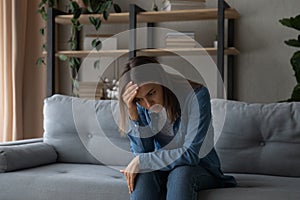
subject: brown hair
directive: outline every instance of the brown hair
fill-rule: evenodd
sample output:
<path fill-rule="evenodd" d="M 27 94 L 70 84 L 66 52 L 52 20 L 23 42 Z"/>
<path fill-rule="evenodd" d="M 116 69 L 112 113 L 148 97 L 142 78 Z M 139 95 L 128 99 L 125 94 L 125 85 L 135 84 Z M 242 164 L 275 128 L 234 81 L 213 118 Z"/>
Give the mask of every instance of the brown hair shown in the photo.
<path fill-rule="evenodd" d="M 155 64 L 150 66 L 146 66 L 149 70 L 156 71 L 151 73 L 155 74 L 157 78 L 158 76 L 157 80 L 161 79 L 162 80 L 168 79 L 167 74 L 159 63 L 154 57 L 142 56 L 138 56 L 129 60 L 129 62 L 125 65 L 124 70 L 121 75 L 119 85 L 119 96 L 120 118 L 120 129 L 121 133 L 124 133 L 126 129 L 126 121 L 128 118 L 125 108 L 125 103 L 123 102 L 122 95 L 124 91 L 126 85 L 131 81 L 137 82 L 140 81 L 138 76 L 133 69 L 143 65 L 150 64 Z M 163 89 L 163 105 L 171 122 L 174 122 L 180 115 L 180 105 L 178 100 L 175 94 L 168 88 L 162 84 L 160 84 Z M 142 74 L 146 77 L 148 75 Z M 158 82 L 153 80 L 151 81 Z"/>

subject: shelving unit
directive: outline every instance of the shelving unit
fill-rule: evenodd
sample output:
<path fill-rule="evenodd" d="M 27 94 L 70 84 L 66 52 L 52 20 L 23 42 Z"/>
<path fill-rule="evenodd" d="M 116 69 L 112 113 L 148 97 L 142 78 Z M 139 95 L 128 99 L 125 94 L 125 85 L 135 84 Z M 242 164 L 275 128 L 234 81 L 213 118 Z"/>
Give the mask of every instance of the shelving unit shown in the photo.
<path fill-rule="evenodd" d="M 207 53 L 211 55 L 217 55 L 218 60 L 217 65 L 220 73 L 224 81 L 224 55 L 227 55 L 227 76 L 227 99 L 233 99 L 233 79 L 234 57 L 240 53 L 234 46 L 234 20 L 240 17 L 239 13 L 233 8 L 232 8 L 223 0 L 218 0 L 218 8 L 206 9 L 183 10 L 150 12 L 144 10 L 133 4 L 130 5 L 130 11 L 125 13 L 111 13 L 107 21 L 103 20 L 102 23 L 113 24 L 129 24 L 129 28 L 130 32 L 129 37 L 129 49 L 108 50 L 92 51 L 81 50 L 75 51 L 56 51 L 55 42 L 55 29 L 56 25 L 67 25 L 71 24 L 72 15 L 67 14 L 54 9 L 48 9 L 47 34 L 47 64 L 48 68 L 47 83 L 47 95 L 50 96 L 54 93 L 54 81 L 55 59 L 60 54 L 66 55 L 70 57 L 76 57 L 83 58 L 87 56 L 116 56 L 128 53 L 129 57 L 133 57 L 137 55 L 149 55 L 156 56 L 175 55 L 174 53 L 186 54 L 191 55 L 196 54 Z M 148 32 L 148 49 L 136 50 L 136 37 L 135 28 L 137 27 L 137 23 L 147 23 L 147 27 L 154 27 L 154 23 L 178 21 L 213 20 L 213 19 L 218 21 L 218 48 L 166 48 L 156 49 L 152 48 L 153 40 L 152 32 Z M 98 17 L 103 17 L 98 14 L 93 15 L 89 14 L 82 14 L 79 20 L 81 24 L 89 24 L 89 17 L 91 16 Z M 224 43 L 225 39 L 224 36 L 225 30 L 224 26 L 225 20 L 228 20 L 227 32 L 227 42 L 226 49 Z"/>

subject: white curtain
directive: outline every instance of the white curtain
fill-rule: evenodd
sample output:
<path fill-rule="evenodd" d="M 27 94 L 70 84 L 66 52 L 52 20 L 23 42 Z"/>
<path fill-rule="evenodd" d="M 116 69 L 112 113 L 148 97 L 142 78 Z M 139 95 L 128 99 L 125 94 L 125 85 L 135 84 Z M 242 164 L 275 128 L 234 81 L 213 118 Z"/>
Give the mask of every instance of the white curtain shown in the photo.
<path fill-rule="evenodd" d="M 40 49 L 42 42 L 42 38 L 37 31 L 42 24 L 42 22 L 36 11 L 39 0 L 0 0 L 0 89 L 0 141 L 9 141 L 21 139 L 33 138 L 42 136 L 42 106 L 45 95 L 45 69 L 36 67 L 35 62 L 40 54 Z"/>

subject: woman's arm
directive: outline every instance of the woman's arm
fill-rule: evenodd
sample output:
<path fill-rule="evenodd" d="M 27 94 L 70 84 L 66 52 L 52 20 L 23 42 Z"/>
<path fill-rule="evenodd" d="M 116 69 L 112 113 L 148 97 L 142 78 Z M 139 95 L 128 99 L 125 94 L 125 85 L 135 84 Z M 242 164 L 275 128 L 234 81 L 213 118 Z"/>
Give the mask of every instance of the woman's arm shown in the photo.
<path fill-rule="evenodd" d="M 126 85 L 124 93 L 122 95 L 123 102 L 125 103 L 128 110 L 129 118 L 129 123 L 130 129 L 127 135 L 130 140 L 130 148 L 132 152 L 136 155 L 140 153 L 144 153 L 153 151 L 154 149 L 154 141 L 153 137 L 147 136 L 144 134 L 150 131 L 146 131 L 148 130 L 141 131 L 141 129 L 146 129 L 148 123 L 147 122 L 145 115 L 144 109 L 140 106 L 137 104 L 135 100 L 138 88 L 137 84 L 133 84 L 132 80 L 131 82 L 130 82 Z"/>
<path fill-rule="evenodd" d="M 130 148 L 132 152 L 136 155 L 140 154 L 141 153 L 145 153 L 154 151 L 154 137 L 150 128 L 147 121 L 145 114 L 146 113 L 145 109 L 138 105 L 137 104 L 138 116 L 139 116 L 138 120 L 130 120 L 130 129 L 127 135 L 130 141 Z"/>
<path fill-rule="evenodd" d="M 181 165 L 196 165 L 200 162 L 202 152 L 200 152 L 203 143 L 208 131 L 209 127 L 211 123 L 211 109 L 209 92 L 205 87 L 201 87 L 195 91 L 195 95 L 188 100 L 189 105 L 187 110 L 183 110 L 183 115 L 187 114 L 187 119 L 182 119 L 181 123 L 186 123 L 183 125 L 185 128 L 180 128 L 174 138 L 169 145 L 173 145 L 180 144 L 180 146 L 176 148 L 172 149 L 167 149 L 168 145 L 162 149 L 154 152 L 145 153 L 139 154 L 140 164 L 140 168 L 142 171 L 149 170 L 168 170 L 172 169 L 176 166 Z M 208 145 L 209 150 L 206 149 L 207 154 L 213 147 L 213 143 L 210 145 Z"/>

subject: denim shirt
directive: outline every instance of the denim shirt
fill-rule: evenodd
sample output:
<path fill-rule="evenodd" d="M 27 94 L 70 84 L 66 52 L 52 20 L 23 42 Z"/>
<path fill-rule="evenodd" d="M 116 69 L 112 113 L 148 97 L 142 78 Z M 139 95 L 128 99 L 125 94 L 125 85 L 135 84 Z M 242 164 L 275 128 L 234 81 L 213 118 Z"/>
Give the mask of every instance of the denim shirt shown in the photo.
<path fill-rule="evenodd" d="M 134 154 L 139 156 L 140 166 L 140 171 L 162 170 L 166 171 L 171 170 L 177 166 L 184 165 L 188 165 L 193 166 L 200 165 L 204 167 L 214 175 L 228 180 L 235 186 L 235 182 L 233 177 L 224 176 L 220 168 L 220 161 L 214 148 L 213 135 L 213 130 L 211 124 L 211 108 L 209 92 L 206 87 L 202 86 L 195 89 L 193 94 L 189 94 L 185 97 L 184 104 L 180 106 L 183 111 L 181 117 L 174 121 L 173 128 L 174 136 L 169 138 L 161 138 L 162 133 L 153 131 L 154 130 L 149 111 L 137 104 L 139 117 L 139 120 L 135 121 L 130 121 L 130 129 L 127 135 L 130 140 L 130 146 L 131 150 Z"/>

